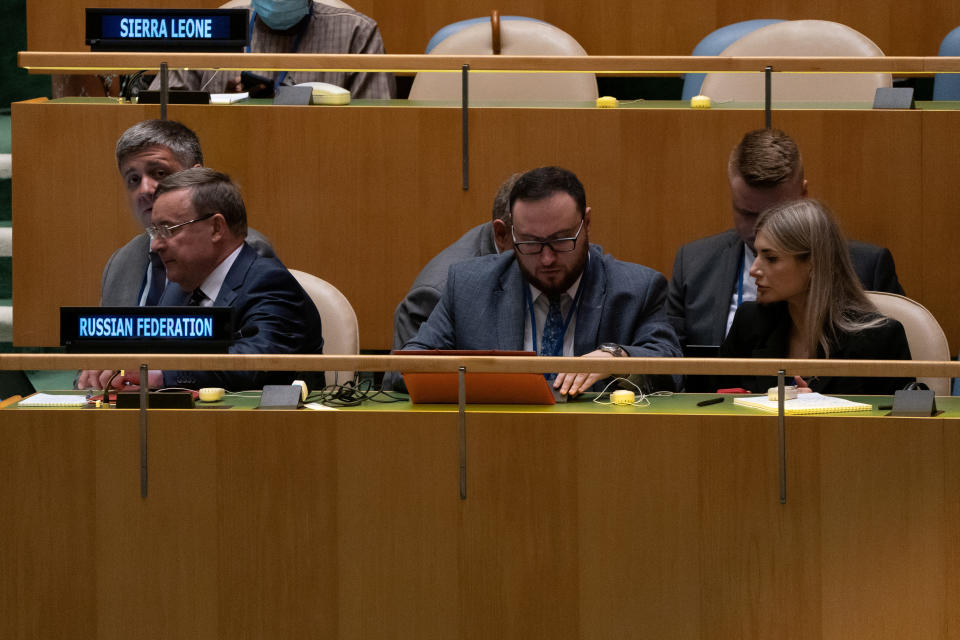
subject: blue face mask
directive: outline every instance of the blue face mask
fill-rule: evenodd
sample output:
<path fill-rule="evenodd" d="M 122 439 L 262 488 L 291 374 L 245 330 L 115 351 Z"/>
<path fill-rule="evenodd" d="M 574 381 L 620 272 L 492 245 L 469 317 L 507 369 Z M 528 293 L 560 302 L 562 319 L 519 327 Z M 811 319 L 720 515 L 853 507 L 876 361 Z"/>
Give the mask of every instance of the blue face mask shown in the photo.
<path fill-rule="evenodd" d="M 304 16 L 308 15 L 310 0 L 251 0 L 251 5 L 255 12 L 268 27 L 275 30 L 286 30 L 298 23 Z"/>

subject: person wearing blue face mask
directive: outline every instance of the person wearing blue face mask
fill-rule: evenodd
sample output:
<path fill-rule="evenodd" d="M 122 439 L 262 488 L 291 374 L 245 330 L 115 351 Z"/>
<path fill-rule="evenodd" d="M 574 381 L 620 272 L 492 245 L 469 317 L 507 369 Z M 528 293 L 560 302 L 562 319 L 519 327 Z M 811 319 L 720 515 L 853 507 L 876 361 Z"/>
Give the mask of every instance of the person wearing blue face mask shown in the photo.
<path fill-rule="evenodd" d="M 258 53 L 358 53 L 379 54 L 386 53 L 376 21 L 354 10 L 338 0 L 317 1 L 313 0 L 250 0 L 250 51 Z M 318 72 L 284 71 L 273 73 L 257 71 L 274 83 L 274 88 L 306 82 L 325 82 L 348 89 L 353 99 L 386 99 L 396 97 L 394 74 L 335 71 Z M 169 88 L 174 89 L 200 90 L 214 93 L 227 93 L 241 90 L 239 73 L 235 71 L 172 71 L 169 75 Z M 151 84 L 151 89 L 159 89 L 159 76 Z M 232 1 L 229 6 L 237 6 Z"/>
<path fill-rule="evenodd" d="M 281 31 L 292 28 L 310 12 L 309 2 L 304 0 L 252 0 L 251 7 L 270 29 Z"/>

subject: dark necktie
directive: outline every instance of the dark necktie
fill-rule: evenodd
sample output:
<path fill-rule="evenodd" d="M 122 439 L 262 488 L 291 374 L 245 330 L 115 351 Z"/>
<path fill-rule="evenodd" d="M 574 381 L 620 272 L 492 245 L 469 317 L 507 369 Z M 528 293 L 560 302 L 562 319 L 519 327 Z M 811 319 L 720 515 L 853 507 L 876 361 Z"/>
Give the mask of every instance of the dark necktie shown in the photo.
<path fill-rule="evenodd" d="M 145 302 L 145 306 L 157 306 L 165 288 L 166 282 L 165 268 L 162 261 L 157 253 L 153 252 L 149 252 L 150 266 L 150 284 Z"/>
<path fill-rule="evenodd" d="M 549 297 L 549 307 L 543 330 L 543 334 L 541 345 L 540 355 L 547 356 L 563 356 L 563 351 L 564 331 L 561 305 L 563 298 L 563 294 Z"/>
<path fill-rule="evenodd" d="M 199 287 L 193 291 L 187 302 L 187 306 L 200 306 L 201 304 L 207 297 Z"/>

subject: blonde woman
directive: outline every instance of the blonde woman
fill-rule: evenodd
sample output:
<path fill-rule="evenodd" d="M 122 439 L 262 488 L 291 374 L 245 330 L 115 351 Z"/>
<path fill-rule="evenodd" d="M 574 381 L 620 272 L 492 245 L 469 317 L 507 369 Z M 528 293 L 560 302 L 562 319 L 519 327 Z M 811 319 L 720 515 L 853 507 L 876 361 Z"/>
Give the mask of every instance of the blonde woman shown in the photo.
<path fill-rule="evenodd" d="M 720 350 L 721 357 L 874 359 L 895 360 L 912 358 L 902 325 L 897 321 L 881 315 L 867 298 L 851 264 L 847 244 L 832 216 L 825 206 L 813 199 L 801 199 L 775 205 L 763 212 L 757 220 L 755 241 L 756 257 L 749 272 L 757 282 L 757 302 L 743 304 L 737 311 L 730 330 Z M 832 394 L 868 394 L 887 395 L 913 381 L 909 378 L 820 377 L 797 381 L 798 385 L 818 392 Z M 754 392 L 764 392 L 777 382 L 772 377 L 741 377 L 737 385 Z"/>

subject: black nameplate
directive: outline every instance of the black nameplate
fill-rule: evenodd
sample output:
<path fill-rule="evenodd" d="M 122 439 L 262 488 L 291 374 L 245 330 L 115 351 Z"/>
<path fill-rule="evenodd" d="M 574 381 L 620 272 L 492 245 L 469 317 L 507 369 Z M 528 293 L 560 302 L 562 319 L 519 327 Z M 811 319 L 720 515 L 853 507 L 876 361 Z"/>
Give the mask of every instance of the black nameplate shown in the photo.
<path fill-rule="evenodd" d="M 302 389 L 300 385 L 264 385 L 258 409 L 291 410 L 299 408 L 300 404 Z"/>
<path fill-rule="evenodd" d="M 875 97 L 873 105 L 873 109 L 914 109 L 914 101 L 913 97 L 914 89 L 907 87 L 885 88 L 881 87 L 876 89 Z"/>
<path fill-rule="evenodd" d="M 248 13 L 246 9 L 120 9 L 86 8 L 86 42 L 93 51 L 155 51 L 242 52 L 248 43 Z"/>
<path fill-rule="evenodd" d="M 889 415 L 891 416 L 914 417 L 926 417 L 934 415 L 937 413 L 935 402 L 935 392 L 931 390 L 898 390 L 895 392 L 893 408 Z"/>
<path fill-rule="evenodd" d="M 306 86 L 282 86 L 278 88 L 273 104 L 276 105 L 309 105 L 312 97 L 312 87 Z"/>
<path fill-rule="evenodd" d="M 195 405 L 193 394 L 188 391 L 171 391 L 169 392 L 149 392 L 147 396 L 148 409 L 192 409 Z M 121 409 L 140 408 L 140 391 L 118 392 L 116 398 L 116 408 Z"/>
<path fill-rule="evenodd" d="M 93 353 L 224 353 L 234 338 L 234 310 L 229 307 L 188 307 L 61 307 L 60 322 L 61 345 L 70 352 Z"/>
<path fill-rule="evenodd" d="M 168 93 L 168 104 L 209 104 L 210 100 L 210 92 L 204 91 L 170 90 Z M 143 104 L 159 104 L 161 91 L 143 90 L 138 93 L 138 103 Z"/>

